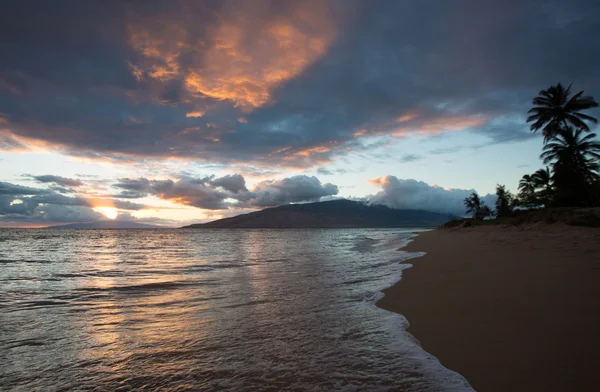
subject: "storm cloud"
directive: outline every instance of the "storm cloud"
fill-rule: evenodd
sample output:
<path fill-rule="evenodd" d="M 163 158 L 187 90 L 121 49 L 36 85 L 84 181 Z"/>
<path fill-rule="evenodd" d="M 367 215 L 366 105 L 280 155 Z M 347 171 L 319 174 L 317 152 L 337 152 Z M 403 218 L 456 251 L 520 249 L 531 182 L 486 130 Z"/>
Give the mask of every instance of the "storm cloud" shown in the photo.
<path fill-rule="evenodd" d="M 179 158 L 229 164 L 250 163 L 264 167 L 304 168 L 323 165 L 346 153 L 366 148 L 366 140 L 381 137 L 401 137 L 416 131 L 429 135 L 449 131 L 466 131 L 487 137 L 491 143 L 513 142 L 531 137 L 523 122 L 525 105 L 534 93 L 559 80 L 592 91 L 600 90 L 596 67 L 600 54 L 600 45 L 589 45 L 600 38 L 597 23 L 600 11 L 593 0 L 499 1 L 490 0 L 341 2 L 337 1 L 276 2 L 179 2 L 177 7 L 162 1 L 56 1 L 49 3 L 24 0 L 6 3 L 0 18 L 0 144 L 3 149 L 49 148 L 77 156 L 125 158 Z M 208 194 L 188 203 L 219 207 L 220 194 L 212 202 Z M 197 185 L 190 193 L 201 192 Z"/>

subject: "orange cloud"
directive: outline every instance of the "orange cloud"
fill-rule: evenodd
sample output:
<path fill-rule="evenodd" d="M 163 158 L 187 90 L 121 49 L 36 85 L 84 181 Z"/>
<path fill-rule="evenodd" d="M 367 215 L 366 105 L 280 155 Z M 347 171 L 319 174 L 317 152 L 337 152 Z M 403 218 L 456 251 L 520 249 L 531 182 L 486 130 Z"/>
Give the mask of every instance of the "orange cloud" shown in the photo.
<path fill-rule="evenodd" d="M 167 81 L 175 77 L 182 79 L 187 90 L 194 99 L 208 97 L 218 100 L 229 100 L 247 112 L 271 102 L 271 92 L 279 84 L 296 76 L 324 55 L 334 38 L 336 26 L 332 18 L 328 15 L 326 2 L 313 0 L 296 5 L 276 16 L 267 2 L 241 2 L 230 8 L 216 19 L 218 23 L 209 29 L 209 41 L 194 42 L 184 27 L 169 21 L 158 21 L 130 27 L 130 44 L 147 59 L 145 66 L 132 65 L 132 75 L 139 77 L 142 67 L 148 77 L 160 81 Z M 180 57 L 184 51 L 187 58 L 197 58 L 181 67 Z M 157 30 L 153 24 L 161 25 Z"/>
<path fill-rule="evenodd" d="M 378 177 L 374 179 L 371 179 L 367 180 L 367 184 L 368 183 L 371 185 L 379 187 L 385 185 L 388 181 L 387 175 L 382 177 Z"/>
<path fill-rule="evenodd" d="M 4 119 L 0 118 L 0 150 L 11 153 L 22 153 L 31 152 L 42 153 L 57 149 L 57 145 L 51 143 L 41 139 L 35 139 L 14 134 L 7 128 L 2 128 L 2 124 Z M 4 121 L 7 125 L 9 122 Z"/>
<path fill-rule="evenodd" d="M 194 111 L 186 113 L 186 117 L 189 118 L 193 118 L 202 117 L 205 113 L 202 111 Z"/>
<path fill-rule="evenodd" d="M 476 115 L 474 116 L 445 116 L 429 119 L 424 119 L 411 124 L 409 120 L 406 120 L 407 124 L 400 127 L 393 128 L 391 135 L 396 137 L 405 136 L 410 133 L 415 131 L 421 134 L 437 134 L 448 131 L 458 131 L 483 125 L 487 123 L 488 119 L 483 116 Z"/>
<path fill-rule="evenodd" d="M 316 146 L 318 147 L 314 147 L 298 151 L 293 154 L 293 156 L 296 156 L 309 157 L 316 154 L 321 154 L 326 153 L 331 151 L 332 150 L 328 147 L 324 146 Z"/>
<path fill-rule="evenodd" d="M 409 113 L 398 117 L 396 120 L 398 122 L 405 122 L 413 120 L 417 118 L 419 116 L 415 113 Z"/>

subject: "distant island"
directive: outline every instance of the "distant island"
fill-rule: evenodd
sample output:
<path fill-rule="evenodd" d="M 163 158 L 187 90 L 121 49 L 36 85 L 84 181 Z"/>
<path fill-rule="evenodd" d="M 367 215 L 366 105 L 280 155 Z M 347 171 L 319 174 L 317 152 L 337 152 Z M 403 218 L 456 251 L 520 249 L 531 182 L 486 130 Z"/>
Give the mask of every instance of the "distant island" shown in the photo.
<path fill-rule="evenodd" d="M 376 228 L 409 227 L 437 227 L 454 218 L 453 215 L 420 210 L 393 209 L 383 205 L 369 205 L 365 203 L 347 200 L 335 200 L 333 201 L 287 205 L 276 207 L 201 224 L 195 224 L 183 227 L 187 229 L 194 228 Z"/>
<path fill-rule="evenodd" d="M 104 221 L 99 221 L 83 223 L 77 223 L 62 225 L 52 226 L 46 227 L 53 229 L 152 229 L 163 228 L 163 227 L 147 224 L 145 224 L 127 221 L 103 220 Z"/>

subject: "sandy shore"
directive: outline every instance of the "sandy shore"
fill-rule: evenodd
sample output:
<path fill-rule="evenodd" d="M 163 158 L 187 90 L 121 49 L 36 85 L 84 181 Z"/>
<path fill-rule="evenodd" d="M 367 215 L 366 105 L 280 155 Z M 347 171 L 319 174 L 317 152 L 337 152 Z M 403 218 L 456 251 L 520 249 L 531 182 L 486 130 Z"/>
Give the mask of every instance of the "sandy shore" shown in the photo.
<path fill-rule="evenodd" d="M 428 252 L 424 257 L 411 260 L 414 267 L 405 271 L 401 282 L 385 291 L 385 297 L 378 303 L 380 307 L 403 314 L 410 322 L 409 332 L 417 338 L 424 349 L 438 358 L 443 365 L 462 374 L 479 391 L 600 391 L 600 230 L 553 225 L 534 227 L 484 227 L 434 231 L 421 234 L 406 250 Z"/>

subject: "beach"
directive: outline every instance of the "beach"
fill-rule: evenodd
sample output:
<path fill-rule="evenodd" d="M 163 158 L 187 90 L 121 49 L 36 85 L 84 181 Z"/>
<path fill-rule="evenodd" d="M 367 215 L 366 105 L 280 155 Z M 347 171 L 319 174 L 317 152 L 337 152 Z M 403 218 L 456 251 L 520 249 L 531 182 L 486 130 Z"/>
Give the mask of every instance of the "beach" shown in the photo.
<path fill-rule="evenodd" d="M 403 250 L 427 252 L 425 256 L 410 261 L 413 267 L 404 271 L 402 280 L 384 292 L 386 296 L 377 303 L 379 307 L 405 315 L 410 324 L 408 330 L 420 343 L 424 349 L 439 359 L 444 366 L 461 374 L 479 391 L 598 391 L 600 362 L 600 230 L 560 225 L 537 225 L 533 226 L 487 226 L 457 229 L 441 229 L 421 234 Z"/>

